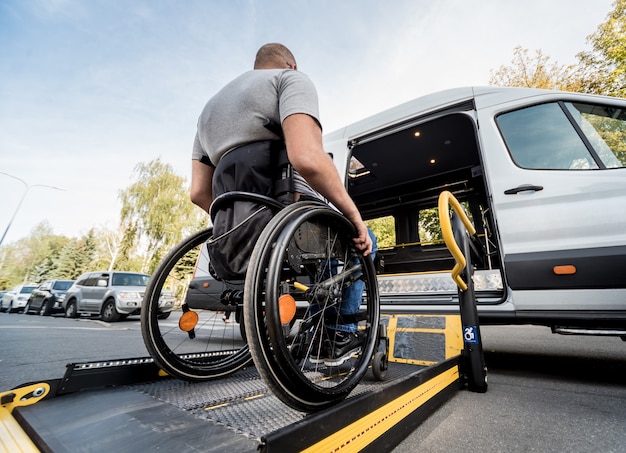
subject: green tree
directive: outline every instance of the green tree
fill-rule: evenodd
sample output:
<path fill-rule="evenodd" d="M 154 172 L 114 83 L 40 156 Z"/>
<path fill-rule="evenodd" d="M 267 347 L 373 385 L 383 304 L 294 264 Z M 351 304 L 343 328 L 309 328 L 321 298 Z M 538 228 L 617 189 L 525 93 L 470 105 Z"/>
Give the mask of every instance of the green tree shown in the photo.
<path fill-rule="evenodd" d="M 533 56 L 529 55 L 529 50 L 517 45 L 514 50 L 514 56 L 510 66 L 502 66 L 497 70 L 491 72 L 489 84 L 493 85 L 515 87 L 547 89 L 582 92 L 586 84 L 578 66 L 572 65 L 561 65 L 550 61 L 550 57 L 543 54 L 542 50 L 537 50 Z"/>
<path fill-rule="evenodd" d="M 151 273 L 156 267 L 161 258 L 184 236 L 197 229 L 200 212 L 190 201 L 185 179 L 174 174 L 171 166 L 157 159 L 147 163 L 140 163 L 135 167 L 136 182 L 119 193 L 122 202 L 121 223 L 124 233 L 120 249 L 120 262 L 129 263 L 134 253 L 140 252 L 144 257 L 141 267 L 142 271 Z"/>
<path fill-rule="evenodd" d="M 595 32 L 587 37 L 587 41 L 592 47 L 592 51 L 583 51 L 577 54 L 578 63 L 574 65 L 560 65 L 553 61 L 540 50 L 536 51 L 534 56 L 530 56 L 528 50 L 518 46 L 514 49 L 514 56 L 510 66 L 502 66 L 497 70 L 491 72 L 489 83 L 493 85 L 550 89 L 623 97 L 626 97 L 626 0 L 615 0 L 612 10 L 604 23 L 600 24 Z"/>
<path fill-rule="evenodd" d="M 50 225 L 44 221 L 39 224 L 31 231 L 30 235 L 9 246 L 2 247 L 0 265 L 0 272 L 4 281 L 3 286 L 7 285 L 12 286 L 23 282 L 34 283 L 40 283 L 48 279 L 56 278 L 57 268 L 56 259 L 69 240 L 63 236 L 53 234 Z"/>
<path fill-rule="evenodd" d="M 376 237 L 378 248 L 392 247 L 396 245 L 395 224 L 393 216 L 388 216 L 365 221 L 366 225 L 370 228 Z"/>
<path fill-rule="evenodd" d="M 57 265 L 55 277 L 65 279 L 75 279 L 83 273 L 93 270 L 99 270 L 91 267 L 96 253 L 96 237 L 93 229 L 79 239 L 75 239 L 68 242 L 64 248 L 60 251 L 59 256 L 56 261 Z"/>
<path fill-rule="evenodd" d="M 593 50 L 580 52 L 577 56 L 584 72 L 588 92 L 619 97 L 626 97 L 626 0 L 615 0 L 612 11 L 608 15 L 606 21 L 599 25 L 596 31 L 587 37 L 587 41 L 592 45 Z"/>

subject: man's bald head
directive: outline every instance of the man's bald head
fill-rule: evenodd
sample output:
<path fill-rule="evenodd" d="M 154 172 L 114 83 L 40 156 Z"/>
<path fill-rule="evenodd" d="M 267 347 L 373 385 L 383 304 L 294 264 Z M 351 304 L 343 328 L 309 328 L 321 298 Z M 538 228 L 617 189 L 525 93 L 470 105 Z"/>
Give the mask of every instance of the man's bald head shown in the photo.
<path fill-rule="evenodd" d="M 257 52 L 254 65 L 254 69 L 279 69 L 284 68 L 293 69 L 297 69 L 295 58 L 289 49 L 283 45 L 278 43 L 269 43 L 262 46 Z"/>

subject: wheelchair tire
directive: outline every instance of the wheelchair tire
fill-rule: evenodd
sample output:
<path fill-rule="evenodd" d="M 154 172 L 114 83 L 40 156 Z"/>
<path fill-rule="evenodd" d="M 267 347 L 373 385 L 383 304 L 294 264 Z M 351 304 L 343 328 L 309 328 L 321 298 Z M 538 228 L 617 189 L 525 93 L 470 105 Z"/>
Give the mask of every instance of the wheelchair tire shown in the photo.
<path fill-rule="evenodd" d="M 325 408 L 347 397 L 367 371 L 377 343 L 379 320 L 379 299 L 375 269 L 371 257 L 364 257 L 355 247 L 352 239 L 355 235 L 354 226 L 343 216 L 326 205 L 313 202 L 298 202 L 280 211 L 270 222 L 257 242 L 250 260 L 244 290 L 244 320 L 252 357 L 259 373 L 278 398 L 295 409 L 310 412 Z M 344 363 L 332 363 L 338 358 L 331 353 L 335 346 L 336 331 L 332 327 L 349 322 L 358 324 L 359 350 L 347 355 Z M 337 319 L 342 307 L 346 287 L 357 282 L 363 287 L 363 298 L 357 314 Z"/>
<path fill-rule="evenodd" d="M 144 296 L 141 317 L 142 336 L 147 349 L 157 365 L 172 376 L 193 381 L 202 381 L 229 375 L 251 363 L 252 359 L 246 341 L 241 337 L 239 324 L 233 319 L 227 323 L 223 316 L 224 307 L 220 310 L 219 293 L 214 291 L 221 286 L 208 272 L 208 259 L 205 243 L 212 235 L 212 227 L 192 235 L 177 245 L 162 261 L 151 277 Z M 197 320 L 191 330 L 179 318 Z M 202 269 L 197 265 L 200 261 L 207 264 L 206 269 Z M 195 308 L 191 308 L 188 303 L 192 296 Z"/>

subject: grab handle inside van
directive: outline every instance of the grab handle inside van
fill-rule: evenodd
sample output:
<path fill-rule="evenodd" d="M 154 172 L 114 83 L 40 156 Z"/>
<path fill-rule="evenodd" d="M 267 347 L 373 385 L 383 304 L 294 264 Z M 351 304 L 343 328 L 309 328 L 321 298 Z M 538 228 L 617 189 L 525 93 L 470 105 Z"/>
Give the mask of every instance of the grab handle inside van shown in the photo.
<path fill-rule="evenodd" d="M 449 212 L 450 206 L 454 209 L 469 233 L 472 236 L 477 232 L 467 216 L 461 205 L 451 192 L 447 191 L 443 191 L 439 196 L 438 207 L 438 211 L 441 228 L 445 243 L 455 259 L 456 263 L 451 271 L 452 277 L 455 282 L 459 287 L 463 291 L 467 290 L 468 286 L 459 275 L 466 266 L 466 261 L 465 257 L 461 251 L 454 238 Z"/>

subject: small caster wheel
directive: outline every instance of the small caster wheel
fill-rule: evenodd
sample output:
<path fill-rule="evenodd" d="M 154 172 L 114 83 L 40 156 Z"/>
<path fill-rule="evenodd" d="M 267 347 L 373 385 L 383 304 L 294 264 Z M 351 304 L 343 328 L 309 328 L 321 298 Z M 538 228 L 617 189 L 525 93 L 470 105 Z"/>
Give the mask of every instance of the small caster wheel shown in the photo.
<path fill-rule="evenodd" d="M 386 354 L 382 352 L 377 352 L 374 356 L 372 362 L 372 371 L 375 379 L 379 381 L 383 381 L 387 375 L 388 367 L 388 362 Z"/>

